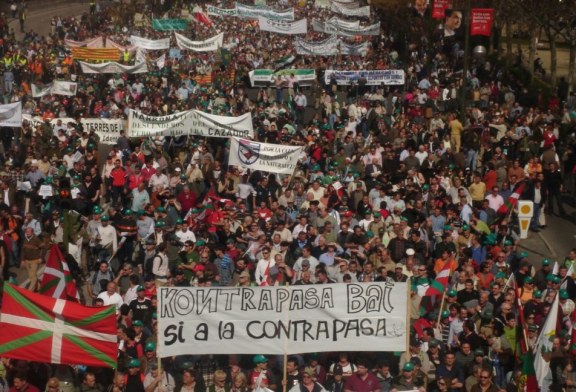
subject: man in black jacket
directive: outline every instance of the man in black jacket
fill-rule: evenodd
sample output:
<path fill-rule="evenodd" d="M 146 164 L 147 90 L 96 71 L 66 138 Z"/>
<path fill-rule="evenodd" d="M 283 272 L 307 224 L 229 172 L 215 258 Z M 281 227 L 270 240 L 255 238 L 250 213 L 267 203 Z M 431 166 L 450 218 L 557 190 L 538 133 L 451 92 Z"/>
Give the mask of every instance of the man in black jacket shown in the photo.
<path fill-rule="evenodd" d="M 553 204 L 555 200 L 558 207 L 560 217 L 566 215 L 562 202 L 561 197 L 561 193 L 563 186 L 562 174 L 556 164 L 557 163 L 550 163 L 548 167 L 550 169 L 544 173 L 544 181 L 545 187 L 548 193 L 548 196 L 546 204 L 547 209 L 546 214 L 554 214 L 554 209 Z"/>

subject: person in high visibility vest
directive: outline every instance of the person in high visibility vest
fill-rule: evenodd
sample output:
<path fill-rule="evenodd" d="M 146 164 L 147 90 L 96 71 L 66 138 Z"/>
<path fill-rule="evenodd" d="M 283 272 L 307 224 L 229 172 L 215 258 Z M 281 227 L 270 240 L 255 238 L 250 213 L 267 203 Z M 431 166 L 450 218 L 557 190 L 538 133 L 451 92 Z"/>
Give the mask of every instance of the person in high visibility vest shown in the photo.
<path fill-rule="evenodd" d="M 125 64 L 129 64 L 130 62 L 131 57 L 129 52 L 126 48 L 123 53 L 123 61 Z"/>

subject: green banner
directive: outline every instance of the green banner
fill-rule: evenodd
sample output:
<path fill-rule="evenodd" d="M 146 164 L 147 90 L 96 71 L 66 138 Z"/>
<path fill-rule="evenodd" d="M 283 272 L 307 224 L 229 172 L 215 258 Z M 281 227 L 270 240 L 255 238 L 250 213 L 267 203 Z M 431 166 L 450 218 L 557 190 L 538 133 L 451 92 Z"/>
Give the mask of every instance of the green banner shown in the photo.
<path fill-rule="evenodd" d="M 188 21 L 185 19 L 152 19 L 152 26 L 154 30 L 163 31 L 186 30 L 188 26 Z"/>

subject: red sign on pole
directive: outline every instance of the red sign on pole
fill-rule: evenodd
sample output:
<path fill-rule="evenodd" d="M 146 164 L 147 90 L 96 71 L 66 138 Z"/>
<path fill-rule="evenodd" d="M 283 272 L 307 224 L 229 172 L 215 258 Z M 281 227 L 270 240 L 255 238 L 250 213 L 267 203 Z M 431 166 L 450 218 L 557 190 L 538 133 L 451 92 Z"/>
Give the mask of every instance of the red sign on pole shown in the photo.
<path fill-rule="evenodd" d="M 434 0 L 433 6 L 432 9 L 432 18 L 439 19 L 444 19 L 445 17 L 445 10 L 450 8 L 451 7 L 450 0 Z"/>
<path fill-rule="evenodd" d="M 477 35 L 490 36 L 493 22 L 494 13 L 494 9 L 477 9 L 471 9 L 471 14 L 470 33 L 472 36 Z"/>

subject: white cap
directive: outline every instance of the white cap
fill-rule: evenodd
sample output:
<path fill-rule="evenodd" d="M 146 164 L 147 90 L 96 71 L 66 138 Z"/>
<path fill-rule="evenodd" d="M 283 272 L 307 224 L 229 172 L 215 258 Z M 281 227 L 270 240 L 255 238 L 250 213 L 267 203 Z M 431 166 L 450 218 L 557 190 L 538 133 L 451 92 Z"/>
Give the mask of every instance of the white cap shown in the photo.
<path fill-rule="evenodd" d="M 413 256 L 415 253 L 414 249 L 410 248 L 406 250 L 406 254 L 409 256 Z"/>

